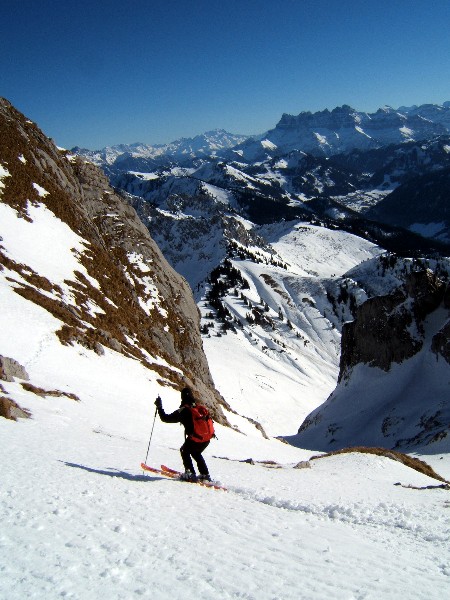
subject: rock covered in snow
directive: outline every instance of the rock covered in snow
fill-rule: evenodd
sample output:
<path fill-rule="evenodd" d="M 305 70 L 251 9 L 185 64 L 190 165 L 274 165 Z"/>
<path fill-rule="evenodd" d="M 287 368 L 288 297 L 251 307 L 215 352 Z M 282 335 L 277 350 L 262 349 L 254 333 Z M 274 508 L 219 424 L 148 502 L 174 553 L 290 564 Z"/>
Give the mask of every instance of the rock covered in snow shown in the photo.
<path fill-rule="evenodd" d="M 262 136 L 262 140 L 248 140 L 233 150 L 243 158 L 249 160 L 263 160 L 269 155 L 282 155 L 294 150 L 301 150 L 315 155 L 328 156 L 357 149 L 371 149 L 412 140 L 419 140 L 445 134 L 449 132 L 445 121 L 439 113 L 439 122 L 434 122 L 412 112 L 403 113 L 390 107 L 384 107 L 373 113 L 358 112 L 347 104 L 330 110 L 326 109 L 315 113 L 303 112 L 296 116 L 284 114 L 277 125 Z M 450 113 L 447 107 L 444 111 Z"/>
<path fill-rule="evenodd" d="M 413 272 L 407 277 L 404 285 L 388 295 L 370 298 L 358 308 L 355 320 L 344 325 L 342 333 L 342 348 L 339 380 L 348 378 L 353 367 L 361 362 L 388 371 L 393 363 L 402 363 L 416 354 L 424 345 L 423 322 L 430 313 L 437 309 L 443 300 L 446 284 L 430 271 Z"/>
<path fill-rule="evenodd" d="M 17 361 L 13 359 L 8 357 L 0 356 L 0 380 L 9 381 L 9 382 L 13 381 L 17 378 L 24 380 L 29 380 L 28 374 L 23 366 Z"/>

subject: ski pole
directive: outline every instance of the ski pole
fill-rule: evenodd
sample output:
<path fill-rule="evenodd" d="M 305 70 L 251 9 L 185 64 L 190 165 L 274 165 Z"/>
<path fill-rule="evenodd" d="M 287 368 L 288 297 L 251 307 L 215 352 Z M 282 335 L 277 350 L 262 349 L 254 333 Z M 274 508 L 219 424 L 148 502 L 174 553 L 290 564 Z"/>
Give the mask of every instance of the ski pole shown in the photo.
<path fill-rule="evenodd" d="M 157 412 L 157 408 L 156 408 L 152 427 L 149 441 L 145 463 L 147 463 L 148 456 L 152 438 L 154 428 L 156 420 Z"/>

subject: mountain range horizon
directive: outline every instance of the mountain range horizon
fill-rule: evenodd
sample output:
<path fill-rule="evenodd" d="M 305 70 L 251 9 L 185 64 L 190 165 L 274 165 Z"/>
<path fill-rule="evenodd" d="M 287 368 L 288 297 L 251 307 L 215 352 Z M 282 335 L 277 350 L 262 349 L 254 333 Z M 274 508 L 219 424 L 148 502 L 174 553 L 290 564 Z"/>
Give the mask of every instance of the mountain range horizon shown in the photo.
<path fill-rule="evenodd" d="M 195 385 L 208 389 L 212 405 L 223 400 L 226 411 L 228 391 L 220 381 L 223 370 L 213 357 L 222 355 L 209 340 L 233 333 L 241 352 L 249 353 L 248 340 L 259 338 L 261 356 L 270 355 L 268 372 L 276 370 L 277 352 L 287 353 L 283 360 L 288 377 L 280 379 L 293 401 L 285 416 L 293 410 L 305 418 L 310 411 L 298 403 L 288 381 L 302 379 L 304 370 L 317 369 L 317 352 L 328 375 L 311 410 L 322 404 L 333 388 L 337 372 L 335 345 L 347 320 L 357 320 L 358 306 L 381 292 L 395 295 L 397 286 L 417 287 L 416 273 L 429 269 L 439 277 L 438 291 L 426 288 L 434 283 L 424 279 L 419 297 L 430 295 L 432 307 L 442 302 L 447 278 L 448 220 L 445 211 L 445 193 L 439 202 L 424 207 L 419 193 L 412 212 L 414 222 L 397 226 L 392 208 L 385 215 L 381 207 L 392 198 L 401 203 L 402 193 L 423 168 L 424 189 L 445 189 L 450 147 L 449 136 L 418 143 L 414 141 L 373 150 L 369 148 L 349 157 L 354 166 L 322 157 L 310 157 L 301 151 L 292 151 L 282 159 L 273 157 L 277 146 L 263 139 L 258 151 L 266 153 L 262 162 L 243 161 L 248 141 L 228 150 L 229 160 L 188 157 L 191 166 L 180 167 L 162 154 L 159 171 L 147 172 L 141 168 L 155 166 L 155 159 L 116 158 L 113 164 L 101 166 L 111 181 L 84 157 L 53 147 L 50 138 L 45 141 L 38 128 L 4 99 L 2 105 L 5 136 L 15 140 L 12 146 L 3 148 L 2 186 L 12 210 L 31 211 L 23 194 L 14 192 L 22 187 L 46 200 L 49 209 L 65 217 L 56 198 L 62 194 L 69 204 L 65 171 L 72 168 L 70 188 L 77 194 L 69 203 L 85 203 L 98 232 L 92 240 L 106 235 L 107 243 L 129 248 L 119 261 L 125 271 L 147 273 L 146 261 L 161 263 L 161 272 L 169 273 L 167 263 L 143 256 L 138 233 L 134 242 L 115 221 L 134 207 L 136 231 L 146 231 L 178 276 L 188 283 L 193 296 L 189 309 L 192 320 L 194 299 L 202 319 L 191 334 L 201 334 L 213 365 L 213 379 L 219 378 L 218 396 L 205 365 L 203 379 Z M 134 353 L 127 310 L 119 318 L 128 324 L 111 329 L 110 307 L 101 299 L 105 320 L 92 328 L 79 321 L 76 325 L 71 311 L 81 314 L 76 306 L 64 313 L 67 325 L 58 334 L 64 343 L 81 343 L 101 354 L 105 345 L 119 352 Z M 177 331 L 170 339 L 163 319 L 161 332 L 151 339 L 146 325 L 139 343 L 145 352 L 159 353 L 178 368 L 180 357 L 172 348 L 185 349 Z M 153 301 L 156 280 L 162 297 L 170 300 L 159 273 L 136 286 L 151 295 L 136 302 L 134 289 L 122 293 L 135 298 L 135 318 L 144 323 L 152 309 L 139 313 L 139 306 Z M 382 134 L 389 138 L 399 130 L 410 137 L 413 132 L 402 127 L 407 117 L 387 110 L 379 111 Z M 418 333 L 407 348 L 390 350 L 400 363 L 408 361 L 423 346 L 422 325 L 416 316 Z M 283 118 L 273 133 L 285 142 L 292 132 L 305 136 L 298 122 L 311 116 L 304 114 L 291 119 Z M 348 119 L 351 109 L 346 107 L 318 115 L 328 124 L 352 126 Z M 375 343 L 362 362 L 378 361 L 389 370 L 393 359 L 379 359 Z M 428 339 L 446 357 L 442 341 L 447 333 L 434 330 Z M 371 211 L 362 205 L 372 193 L 379 220 L 365 218 Z M 413 118 L 430 133 L 440 130 L 429 120 L 414 114 Z M 360 359 L 345 351 L 350 364 L 339 368 L 347 373 L 358 367 Z M 394 298 L 409 306 L 419 292 L 413 290 Z M 262 425 L 273 433 L 287 435 L 284 429 L 266 419 Z M 346 208 L 345 202 L 359 194 L 359 210 Z M 23 139 L 32 137 L 35 145 L 33 153 L 26 153 Z M 375 283 L 388 266 L 392 273 L 388 282 Z M 397 252 L 400 259 L 383 263 L 385 252 Z M 36 157 L 43 153 L 49 157 L 36 172 Z M 180 376 L 166 375 L 173 387 L 179 385 Z M 67 223 L 79 231 L 93 226 Z M 321 145 L 326 136 L 324 127 L 316 141 Z M 413 110 L 433 112 L 437 107 L 428 106 Z M 57 180 L 49 166 L 59 164 Z M 198 362 L 204 361 L 197 337 Z M 253 381 L 247 383 L 250 396 L 254 395 Z M 157 318 L 169 313 L 168 303 Z M 299 370 L 296 360 L 310 366 Z M 134 322 L 130 327 L 140 333 L 141 327 Z M 83 190 L 77 190 L 76 180 L 83 182 Z M 401 329 L 409 322 L 407 317 L 398 325 Z M 88 292 L 99 303 L 94 288 Z M 194 379 L 184 366 L 184 377 Z M 447 116 L 446 106 L 438 116 Z M 368 179 L 368 170 L 378 166 Z M 315 320 L 324 323 L 316 330 Z M 390 343 L 387 335 L 381 344 Z M 190 296 L 186 287 L 182 295 Z"/>
<path fill-rule="evenodd" d="M 446 109 L 450 108 L 450 100 L 446 100 L 439 104 L 433 103 L 413 104 L 409 106 L 403 105 L 397 108 L 391 106 L 387 104 L 380 107 L 373 112 L 356 109 L 350 105 L 345 103 L 330 109 L 326 108 L 316 111 L 304 110 L 295 115 L 291 113 L 283 112 L 277 125 L 287 118 L 294 117 L 324 115 L 346 111 L 364 115 L 374 115 L 381 112 L 392 111 L 398 113 L 410 113 L 422 108 L 439 107 Z M 131 149 L 135 147 L 137 149 L 142 146 L 157 148 L 164 147 L 171 144 L 185 140 L 192 140 L 202 136 L 206 137 L 220 133 L 246 139 L 253 139 L 263 137 L 270 129 L 263 132 L 249 134 L 245 134 L 238 132 L 232 132 L 228 131 L 222 127 L 217 127 L 199 133 L 193 136 L 181 136 L 164 142 L 154 143 L 138 140 L 128 143 L 119 142 L 95 148 L 89 148 L 77 145 L 70 149 L 80 152 L 86 150 L 103 150 L 107 148 L 116 148 Z"/>

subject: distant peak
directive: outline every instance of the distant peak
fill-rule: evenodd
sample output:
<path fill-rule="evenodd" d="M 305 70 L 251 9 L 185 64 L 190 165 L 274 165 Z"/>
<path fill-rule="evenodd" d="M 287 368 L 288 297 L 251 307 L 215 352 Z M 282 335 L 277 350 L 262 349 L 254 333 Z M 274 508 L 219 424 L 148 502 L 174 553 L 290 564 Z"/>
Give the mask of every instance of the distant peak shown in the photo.
<path fill-rule="evenodd" d="M 350 105 L 344 104 L 342 106 L 334 108 L 332 111 L 332 113 L 352 113 L 357 112 L 356 109 L 352 108 Z"/>

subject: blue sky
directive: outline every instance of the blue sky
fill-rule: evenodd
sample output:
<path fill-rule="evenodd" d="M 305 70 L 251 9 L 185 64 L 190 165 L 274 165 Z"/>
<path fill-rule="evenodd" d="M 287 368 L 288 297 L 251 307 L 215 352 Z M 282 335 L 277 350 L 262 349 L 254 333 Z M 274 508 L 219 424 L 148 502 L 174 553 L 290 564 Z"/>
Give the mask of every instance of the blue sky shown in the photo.
<path fill-rule="evenodd" d="M 36 123 L 62 147 L 82 146 L 93 149 L 117 143 L 163 143 L 217 128 L 244 134 L 261 133 L 275 126 L 283 112 L 295 114 L 349 104 L 358 110 L 371 112 L 384 105 L 398 106 L 450 100 L 450 0 L 251 0 L 14 0 L 3 3 L 0 13 L 0 93 Z"/>

